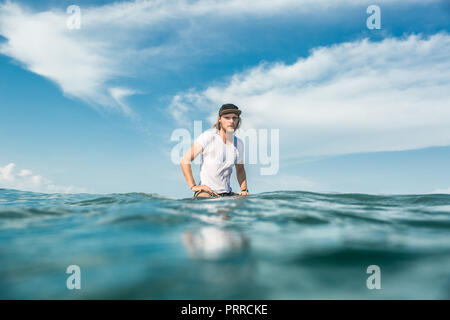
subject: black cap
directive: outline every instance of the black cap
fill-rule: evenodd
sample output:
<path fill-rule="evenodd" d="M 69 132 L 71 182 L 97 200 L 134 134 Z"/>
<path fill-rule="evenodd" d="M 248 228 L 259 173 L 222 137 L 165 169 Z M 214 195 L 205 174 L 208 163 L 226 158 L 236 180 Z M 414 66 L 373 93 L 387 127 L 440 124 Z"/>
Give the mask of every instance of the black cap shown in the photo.
<path fill-rule="evenodd" d="M 241 114 L 241 110 L 239 110 L 239 109 L 236 105 L 232 104 L 223 104 L 219 111 L 219 116 L 221 116 L 224 114 L 233 113 L 237 113 L 235 114 L 239 115 Z"/>

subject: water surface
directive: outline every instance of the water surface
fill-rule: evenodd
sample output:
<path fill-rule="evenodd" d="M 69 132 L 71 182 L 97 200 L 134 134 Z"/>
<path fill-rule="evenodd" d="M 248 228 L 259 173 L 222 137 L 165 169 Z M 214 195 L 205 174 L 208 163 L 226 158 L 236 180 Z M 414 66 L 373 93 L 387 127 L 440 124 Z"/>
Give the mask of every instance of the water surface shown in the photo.
<path fill-rule="evenodd" d="M 280 191 L 240 197 L 217 199 L 172 199 L 154 194 L 135 193 L 99 195 L 89 194 L 46 194 L 0 189 L 0 298 L 5 299 L 450 299 L 450 195 L 402 195 L 326 194 L 297 191 Z M 68 290 L 66 268 L 75 264 L 81 268 L 81 290 Z M 369 276 L 366 271 L 369 265 L 379 265 L 381 273 L 381 289 L 368 290 L 366 283 Z"/>

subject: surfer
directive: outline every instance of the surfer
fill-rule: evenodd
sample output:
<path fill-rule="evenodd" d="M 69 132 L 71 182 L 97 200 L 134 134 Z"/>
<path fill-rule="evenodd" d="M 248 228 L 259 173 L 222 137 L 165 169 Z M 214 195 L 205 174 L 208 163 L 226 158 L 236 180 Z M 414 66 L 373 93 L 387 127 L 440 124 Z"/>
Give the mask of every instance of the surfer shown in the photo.
<path fill-rule="evenodd" d="M 189 186 L 194 193 L 194 197 L 210 197 L 229 196 L 238 195 L 232 191 L 230 184 L 230 180 L 233 164 L 236 168 L 236 173 L 238 182 L 241 190 L 238 194 L 240 196 L 248 195 L 246 176 L 243 162 L 244 158 L 244 146 L 242 140 L 233 135 L 240 126 L 241 120 L 240 116 L 241 112 L 238 107 L 233 104 L 223 104 L 219 111 L 217 121 L 212 128 L 204 132 L 196 139 L 191 147 L 184 155 L 180 163 L 184 176 Z M 196 185 L 192 172 L 191 162 L 201 153 L 200 178 L 200 184 Z"/>

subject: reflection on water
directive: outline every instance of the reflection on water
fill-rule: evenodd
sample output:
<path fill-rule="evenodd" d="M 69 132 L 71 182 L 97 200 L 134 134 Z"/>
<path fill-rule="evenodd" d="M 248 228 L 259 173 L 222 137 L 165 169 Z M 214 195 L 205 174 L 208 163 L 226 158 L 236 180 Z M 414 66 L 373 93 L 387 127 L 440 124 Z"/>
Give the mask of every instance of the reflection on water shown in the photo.
<path fill-rule="evenodd" d="M 244 252 L 249 248 L 249 240 L 247 239 L 241 234 L 235 231 L 229 231 L 215 227 L 205 227 L 195 231 L 188 232 L 183 235 L 183 242 L 185 245 L 190 257 L 197 259 L 209 259 L 213 260 L 222 258 L 231 257 Z"/>
<path fill-rule="evenodd" d="M 250 241 L 242 233 L 232 230 L 227 230 L 224 228 L 209 226 L 207 227 L 203 227 L 197 230 L 193 230 L 186 232 L 183 236 L 183 242 L 190 257 L 196 259 L 217 260 L 223 258 L 229 258 L 245 252 L 249 247 Z M 240 202 L 235 203 L 232 207 L 220 207 L 220 203 L 213 203 L 209 204 L 209 209 L 215 212 L 220 219 L 225 221 L 231 218 L 230 213 L 240 205 Z"/>

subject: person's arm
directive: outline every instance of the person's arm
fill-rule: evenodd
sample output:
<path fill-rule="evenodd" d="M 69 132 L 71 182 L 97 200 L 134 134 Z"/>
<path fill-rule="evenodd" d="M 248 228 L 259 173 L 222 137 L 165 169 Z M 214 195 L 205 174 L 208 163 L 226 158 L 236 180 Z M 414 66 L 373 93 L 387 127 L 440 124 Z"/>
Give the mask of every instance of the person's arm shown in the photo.
<path fill-rule="evenodd" d="M 185 178 L 191 190 L 195 192 L 198 191 L 207 191 L 211 192 L 216 195 L 219 195 L 213 191 L 209 186 L 203 185 L 196 185 L 193 177 L 191 163 L 199 153 L 201 153 L 203 150 L 202 146 L 195 142 L 190 148 L 183 156 L 180 162 L 180 165 Z"/>
<path fill-rule="evenodd" d="M 244 195 L 248 195 L 249 193 L 247 189 L 246 173 L 243 164 L 237 164 L 235 165 L 236 169 L 236 173 L 238 182 L 240 186 L 240 190 L 241 190 L 239 193 L 240 196 Z"/>

